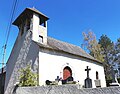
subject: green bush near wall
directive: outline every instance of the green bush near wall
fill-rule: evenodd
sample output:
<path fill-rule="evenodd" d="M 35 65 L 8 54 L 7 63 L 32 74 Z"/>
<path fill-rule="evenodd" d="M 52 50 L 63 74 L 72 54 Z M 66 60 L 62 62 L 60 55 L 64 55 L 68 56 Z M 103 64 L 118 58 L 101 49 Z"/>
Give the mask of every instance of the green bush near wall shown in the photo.
<path fill-rule="evenodd" d="M 38 80 L 37 82 L 38 76 L 37 74 L 32 72 L 30 66 L 28 66 L 24 69 L 22 69 L 20 70 L 21 74 L 19 78 L 20 78 L 20 81 L 19 86 L 37 86 L 38 84 Z"/>
<path fill-rule="evenodd" d="M 112 84 L 112 79 L 108 79 L 110 80 L 106 80 L 106 84 L 108 88 L 110 85 L 111 82 Z"/>
<path fill-rule="evenodd" d="M 117 78 L 118 82 L 119 84 L 120 82 L 120 78 Z"/>
<path fill-rule="evenodd" d="M 106 84 L 108 88 L 110 85 L 111 82 L 112 84 L 112 79 L 108 79 L 110 80 L 106 80 Z M 120 82 L 120 78 L 117 78 L 118 82 L 119 84 Z"/>

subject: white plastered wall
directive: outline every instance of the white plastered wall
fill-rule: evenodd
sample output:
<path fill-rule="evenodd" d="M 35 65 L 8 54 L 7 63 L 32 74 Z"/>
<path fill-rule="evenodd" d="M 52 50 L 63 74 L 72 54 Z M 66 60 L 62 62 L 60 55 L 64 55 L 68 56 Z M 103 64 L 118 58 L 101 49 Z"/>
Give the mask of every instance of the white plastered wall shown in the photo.
<path fill-rule="evenodd" d="M 40 18 L 39 20 L 39 15 L 34 13 L 33 16 L 33 32 L 32 30 L 33 35 L 32 39 L 37 42 L 39 39 L 38 31 L 39 29 L 39 24 Z"/>
<path fill-rule="evenodd" d="M 46 27 L 45 27 L 41 25 L 39 25 L 40 21 L 41 21 L 39 17 L 39 15 L 34 13 L 33 16 L 33 32 L 32 30 L 33 35 L 32 40 L 37 41 L 35 42 L 39 42 L 39 37 L 40 39 L 39 35 L 43 37 L 43 44 L 46 45 L 47 43 L 47 21 L 45 21 Z"/>
<path fill-rule="evenodd" d="M 59 55 L 51 54 L 47 53 L 39 52 L 39 85 L 45 85 L 45 81 L 47 80 L 54 81 L 58 75 L 59 76 L 62 77 L 63 70 L 65 66 L 69 66 L 72 70 L 72 76 L 73 76 L 75 81 L 80 81 L 78 82 L 82 85 L 84 85 L 84 80 L 86 79 L 87 75 L 86 70 L 85 72 L 86 66 L 90 66 L 88 67 L 91 68 L 90 75 L 90 79 L 91 77 L 92 81 L 93 88 L 95 88 L 95 84 L 94 81 L 96 78 L 96 72 L 97 70 L 99 74 L 99 78 L 101 81 L 101 86 L 104 87 L 106 86 L 104 71 L 103 66 L 100 65 L 95 63 L 90 63 L 90 59 L 89 62 L 83 60 L 72 58 L 63 55 Z"/>

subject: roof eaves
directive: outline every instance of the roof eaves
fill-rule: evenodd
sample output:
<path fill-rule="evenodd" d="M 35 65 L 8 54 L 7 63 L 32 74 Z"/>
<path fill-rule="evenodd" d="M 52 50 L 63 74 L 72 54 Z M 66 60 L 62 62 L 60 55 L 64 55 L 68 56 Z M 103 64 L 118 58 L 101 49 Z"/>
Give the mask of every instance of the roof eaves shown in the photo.
<path fill-rule="evenodd" d="M 18 25 L 18 23 L 21 19 L 20 18 L 26 13 L 30 13 L 31 15 L 32 11 L 34 13 L 38 13 L 36 14 L 43 16 L 46 20 L 50 19 L 48 17 L 36 9 L 34 8 L 26 8 L 15 20 L 12 24 L 14 25 Z"/>
<path fill-rule="evenodd" d="M 35 8 L 27 8 L 25 9 L 30 10 L 42 16 L 44 16 L 48 21 L 49 17 L 39 11 Z"/>

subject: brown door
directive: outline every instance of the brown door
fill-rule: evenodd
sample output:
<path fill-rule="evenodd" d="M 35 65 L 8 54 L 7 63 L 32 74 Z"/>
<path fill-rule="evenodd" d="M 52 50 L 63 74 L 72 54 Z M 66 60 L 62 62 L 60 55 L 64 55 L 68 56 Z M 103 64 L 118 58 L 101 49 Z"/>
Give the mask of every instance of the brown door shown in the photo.
<path fill-rule="evenodd" d="M 68 77 L 72 76 L 72 71 L 70 67 L 66 66 L 63 70 L 63 80 L 67 79 Z"/>

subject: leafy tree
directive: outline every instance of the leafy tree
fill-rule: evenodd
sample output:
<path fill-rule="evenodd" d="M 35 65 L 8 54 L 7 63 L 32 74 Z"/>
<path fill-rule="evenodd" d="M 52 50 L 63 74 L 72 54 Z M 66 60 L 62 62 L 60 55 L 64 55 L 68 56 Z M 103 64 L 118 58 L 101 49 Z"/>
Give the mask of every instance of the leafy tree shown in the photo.
<path fill-rule="evenodd" d="M 87 35 L 84 31 L 83 33 L 84 41 L 82 45 L 82 47 L 88 48 L 86 49 L 88 50 L 90 55 L 91 55 L 98 60 L 102 62 L 104 62 L 104 55 L 102 53 L 102 48 L 100 44 L 97 43 L 99 42 L 97 42 L 95 34 L 93 32 L 89 31 Z"/>
<path fill-rule="evenodd" d="M 38 75 L 32 72 L 30 66 L 28 66 L 24 69 L 22 69 L 20 70 L 21 74 L 20 77 L 20 81 L 19 86 L 34 86 L 38 85 L 38 80 L 37 82 Z"/>

